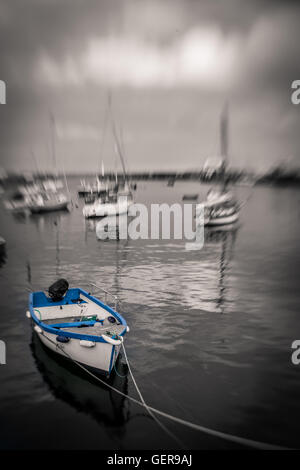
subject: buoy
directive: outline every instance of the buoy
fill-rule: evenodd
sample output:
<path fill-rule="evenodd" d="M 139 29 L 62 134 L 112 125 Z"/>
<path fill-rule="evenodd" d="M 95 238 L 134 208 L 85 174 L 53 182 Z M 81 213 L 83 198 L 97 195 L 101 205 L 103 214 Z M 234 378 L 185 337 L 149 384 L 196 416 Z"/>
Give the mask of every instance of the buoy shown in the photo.
<path fill-rule="evenodd" d="M 31 317 L 31 315 L 29 311 L 27 309 L 26 313 L 26 317 L 30 319 Z"/>

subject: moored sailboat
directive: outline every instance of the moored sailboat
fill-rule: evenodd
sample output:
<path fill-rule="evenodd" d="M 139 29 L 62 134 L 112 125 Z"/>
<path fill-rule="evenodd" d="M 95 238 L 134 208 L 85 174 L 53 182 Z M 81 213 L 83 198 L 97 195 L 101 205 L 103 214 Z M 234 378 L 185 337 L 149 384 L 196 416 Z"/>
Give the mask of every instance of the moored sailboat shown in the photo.
<path fill-rule="evenodd" d="M 133 199 L 132 194 L 127 184 L 121 187 L 117 185 L 110 191 L 102 196 L 98 197 L 93 203 L 89 204 L 85 204 L 83 210 L 83 214 L 86 218 L 99 217 L 112 216 L 117 215 L 124 214 L 128 212 L 129 208 L 133 203 Z"/>
<path fill-rule="evenodd" d="M 42 213 L 63 210 L 67 210 L 71 201 L 69 196 L 63 190 L 64 186 L 63 182 L 58 177 L 56 152 L 55 141 L 55 123 L 54 116 L 50 114 L 52 145 L 52 150 L 53 166 L 56 176 L 52 179 L 47 179 L 39 184 L 39 190 L 33 193 L 30 198 L 27 206 L 31 213 Z M 64 174 L 66 186 L 67 186 L 66 174 Z"/>
<path fill-rule="evenodd" d="M 112 125 L 115 142 L 115 146 L 116 154 L 120 159 L 122 165 L 123 175 L 123 179 L 121 183 L 118 180 L 118 175 L 116 169 L 116 178 L 115 185 L 99 195 L 96 199 L 91 201 L 91 203 L 85 203 L 83 210 L 83 214 L 85 218 L 102 217 L 118 215 L 127 213 L 130 207 L 133 203 L 133 197 L 128 180 L 122 148 L 117 133 L 114 121 L 112 119 Z"/>
<path fill-rule="evenodd" d="M 226 176 L 226 172 L 228 163 L 228 108 L 226 104 L 222 111 L 220 125 L 221 151 L 221 157 L 222 161 L 220 175 L 221 177 L 222 185 L 220 189 L 212 189 L 208 192 L 206 200 L 204 202 L 204 224 L 210 226 L 219 226 L 228 224 L 232 224 L 238 221 L 240 206 L 233 193 L 228 190 L 228 184 Z"/>

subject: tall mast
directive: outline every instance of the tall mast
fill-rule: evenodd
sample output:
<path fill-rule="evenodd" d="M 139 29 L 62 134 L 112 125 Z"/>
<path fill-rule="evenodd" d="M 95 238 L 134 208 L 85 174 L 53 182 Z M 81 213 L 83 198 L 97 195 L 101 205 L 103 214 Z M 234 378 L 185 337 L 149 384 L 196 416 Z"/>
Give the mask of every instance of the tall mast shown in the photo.
<path fill-rule="evenodd" d="M 226 180 L 225 182 L 226 173 L 228 162 L 228 103 L 226 102 L 221 112 L 220 123 L 220 152 L 222 160 L 222 168 L 223 190 L 227 189 L 226 188 Z"/>
<path fill-rule="evenodd" d="M 124 179 L 125 183 L 127 181 L 127 177 L 124 159 L 122 152 L 122 149 L 118 137 L 114 120 L 112 120 L 113 134 L 114 134 L 115 142 L 115 147 L 121 161 L 123 171 Z"/>
<path fill-rule="evenodd" d="M 53 115 L 51 111 L 50 113 L 50 117 L 51 131 L 51 141 L 52 151 L 53 167 L 55 175 L 56 177 L 57 175 L 57 160 L 56 156 L 55 137 L 55 120 Z"/>
<path fill-rule="evenodd" d="M 117 131 L 115 122 L 112 110 L 111 95 L 110 93 L 109 96 L 109 102 L 108 100 L 110 115 L 112 124 L 112 128 L 115 144 L 115 150 L 119 157 L 121 162 L 123 173 L 125 183 L 127 180 L 127 176 L 124 159 L 122 148 Z"/>
<path fill-rule="evenodd" d="M 108 99 L 107 106 L 105 111 L 104 118 L 103 128 L 101 141 L 100 148 L 100 157 L 102 161 L 102 176 L 104 176 L 103 169 L 103 155 L 105 139 L 108 121 L 111 110 L 111 96 L 109 92 L 108 97 Z M 99 158 L 98 171 L 98 175 L 100 172 L 100 167 L 99 169 L 100 160 Z"/>

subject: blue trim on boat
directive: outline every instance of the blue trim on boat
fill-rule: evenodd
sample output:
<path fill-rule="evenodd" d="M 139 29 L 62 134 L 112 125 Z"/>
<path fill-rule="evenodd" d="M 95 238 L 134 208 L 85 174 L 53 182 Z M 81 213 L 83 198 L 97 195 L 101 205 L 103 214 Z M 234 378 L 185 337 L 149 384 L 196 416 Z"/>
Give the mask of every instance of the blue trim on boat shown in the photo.
<path fill-rule="evenodd" d="M 73 327 L 90 326 L 94 326 L 96 322 L 95 320 L 93 321 L 88 321 L 63 323 L 59 323 L 51 324 L 51 327 L 54 328 L 60 328 Z M 100 323 L 99 320 L 98 322 Z"/>
<path fill-rule="evenodd" d="M 80 288 L 74 288 L 68 290 L 64 298 L 59 302 L 54 302 L 49 298 L 45 294 L 43 291 L 34 292 L 29 294 L 29 308 L 33 321 L 44 331 L 57 336 L 58 332 L 58 329 L 54 327 L 46 324 L 35 316 L 34 310 L 40 307 L 51 306 L 57 306 L 71 304 L 75 303 L 71 301 L 79 298 L 80 294 L 82 294 L 96 304 L 100 306 L 113 315 L 124 326 L 124 330 L 118 336 L 125 336 L 127 329 L 127 323 L 120 313 L 116 312 L 110 307 L 92 295 Z M 62 330 L 59 330 L 59 335 L 80 340 L 99 342 L 110 344 L 100 336 L 83 334 L 82 333 L 66 332 Z M 79 303 L 86 303 L 85 300 Z"/>

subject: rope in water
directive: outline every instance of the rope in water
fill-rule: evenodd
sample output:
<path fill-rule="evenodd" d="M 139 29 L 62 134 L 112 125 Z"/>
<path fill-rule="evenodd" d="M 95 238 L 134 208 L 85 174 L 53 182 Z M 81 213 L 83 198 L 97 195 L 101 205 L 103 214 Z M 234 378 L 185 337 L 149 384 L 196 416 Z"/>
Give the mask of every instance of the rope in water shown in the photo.
<path fill-rule="evenodd" d="M 134 379 L 133 380 L 137 391 L 141 399 L 141 402 L 139 402 L 133 398 L 132 398 L 116 389 L 105 382 L 91 372 L 73 358 L 58 344 L 46 336 L 43 335 L 43 337 L 53 344 L 59 349 L 71 360 L 77 365 L 94 378 L 111 389 L 137 403 L 144 406 L 147 410 L 149 414 L 164 431 L 173 439 L 184 449 L 186 449 L 185 444 L 181 441 L 156 417 L 148 407 L 144 400 L 138 387 Z M 127 365 L 131 375 L 133 377 L 131 370 L 129 365 L 128 360 L 126 353 L 125 348 L 123 347 Z M 117 375 L 121 378 L 126 377 L 126 375 L 123 376 L 119 374 L 114 363 L 114 368 Z"/>
<path fill-rule="evenodd" d="M 145 402 L 140 401 L 122 392 L 98 377 L 81 364 L 78 362 L 59 345 L 46 336 L 43 337 L 53 344 L 58 348 L 71 360 L 79 367 L 96 380 L 107 387 L 136 404 L 140 406 L 146 407 L 147 410 L 166 418 L 172 421 L 180 424 L 192 429 L 233 443 L 252 448 L 264 450 L 287 450 L 287 448 L 281 446 L 257 441 L 229 434 L 199 425 L 174 416 L 150 406 L 145 404 Z M 126 355 L 128 368 L 132 379 L 133 377 L 129 364 L 127 354 Z M 123 344 L 123 349 L 125 352 L 125 348 Z"/>
<path fill-rule="evenodd" d="M 124 354 L 128 369 L 135 387 L 138 394 L 142 403 L 148 412 L 149 414 L 162 429 L 179 444 L 182 448 L 186 449 L 186 447 L 170 430 L 154 415 L 152 411 L 146 403 L 138 386 L 133 375 L 129 362 L 126 351 L 123 343 L 122 342 L 122 346 Z"/>

